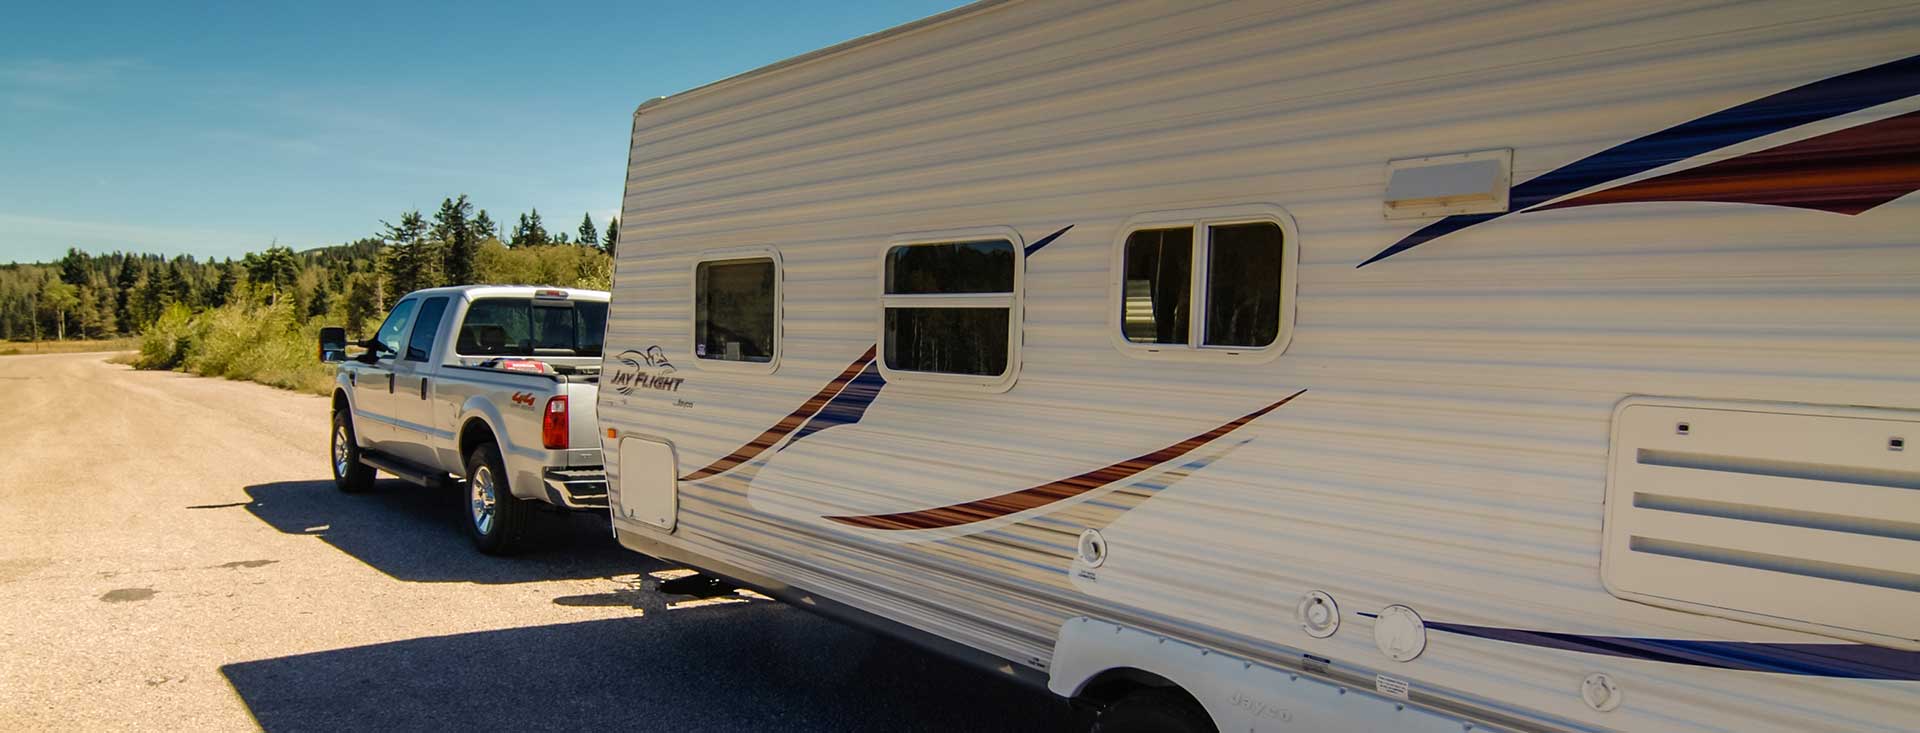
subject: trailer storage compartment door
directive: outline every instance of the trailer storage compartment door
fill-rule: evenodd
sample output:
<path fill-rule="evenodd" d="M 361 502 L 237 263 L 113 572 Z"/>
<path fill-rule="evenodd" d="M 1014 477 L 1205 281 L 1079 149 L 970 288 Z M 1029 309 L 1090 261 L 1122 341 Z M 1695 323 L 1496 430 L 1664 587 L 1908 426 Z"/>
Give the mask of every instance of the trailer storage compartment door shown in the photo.
<path fill-rule="evenodd" d="M 1920 435 L 1920 413 L 1867 408 L 1635 398 L 1621 404 L 1614 420 L 1602 575 L 1610 592 L 1632 600 L 1908 649 L 1920 648 L 1920 451 L 1906 444 Z"/>
<path fill-rule="evenodd" d="M 677 461 L 671 444 L 642 438 L 622 437 L 619 443 L 617 474 L 618 508 L 621 517 L 670 531 L 675 527 L 677 508 Z"/>

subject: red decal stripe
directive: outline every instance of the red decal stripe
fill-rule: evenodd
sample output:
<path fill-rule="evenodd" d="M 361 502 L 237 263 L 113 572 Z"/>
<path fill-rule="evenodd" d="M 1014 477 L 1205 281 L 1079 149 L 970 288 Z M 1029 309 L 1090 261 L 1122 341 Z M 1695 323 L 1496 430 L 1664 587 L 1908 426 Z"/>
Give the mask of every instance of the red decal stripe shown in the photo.
<path fill-rule="evenodd" d="M 1920 189 L 1920 112 L 1913 112 L 1704 165 L 1580 196 L 1534 209 L 1543 210 L 1605 204 L 1644 202 L 1716 202 L 1782 206 L 1856 215 Z"/>
<path fill-rule="evenodd" d="M 1303 394 L 1304 389 L 1256 411 L 1235 419 L 1211 430 L 1150 453 L 1071 477 L 1022 490 L 975 501 L 941 507 L 891 514 L 825 517 L 841 524 L 868 529 L 887 530 L 911 530 L 943 528 L 975 523 L 1053 504 L 1129 478 L 1184 455 L 1232 432 Z"/>
<path fill-rule="evenodd" d="M 862 371 L 875 357 L 877 347 L 871 347 L 823 388 L 794 411 L 758 436 L 730 454 L 701 469 L 682 477 L 681 480 L 696 480 L 719 474 L 752 459 L 779 442 L 784 437 L 802 425 L 822 408 Z"/>

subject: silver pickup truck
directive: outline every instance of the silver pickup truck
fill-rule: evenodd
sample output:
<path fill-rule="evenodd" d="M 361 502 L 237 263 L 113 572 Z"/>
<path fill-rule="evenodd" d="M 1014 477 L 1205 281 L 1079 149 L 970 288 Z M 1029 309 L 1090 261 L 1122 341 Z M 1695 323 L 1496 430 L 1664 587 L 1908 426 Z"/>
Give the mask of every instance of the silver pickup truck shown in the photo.
<path fill-rule="evenodd" d="M 336 485 L 345 492 L 369 489 L 377 469 L 424 486 L 458 482 L 465 493 L 469 533 L 480 551 L 497 555 L 515 550 L 537 501 L 569 509 L 605 509 L 607 492 L 595 412 L 608 293 L 599 291 L 521 286 L 465 286 L 419 290 L 399 300 L 373 337 L 354 344 L 364 350 L 349 358 L 345 329 L 324 328 L 320 337 L 320 359 L 339 364 L 332 401 L 331 462 Z"/>

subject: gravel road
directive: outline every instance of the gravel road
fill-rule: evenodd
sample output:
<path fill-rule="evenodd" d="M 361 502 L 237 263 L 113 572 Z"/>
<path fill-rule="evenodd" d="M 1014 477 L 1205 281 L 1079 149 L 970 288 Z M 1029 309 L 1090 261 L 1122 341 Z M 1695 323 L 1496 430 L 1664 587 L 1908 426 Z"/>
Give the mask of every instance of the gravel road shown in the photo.
<path fill-rule="evenodd" d="M 369 495 L 340 495 L 327 479 L 327 401 L 246 383 L 131 370 L 93 354 L 0 357 L 0 730 L 618 729 L 623 730 L 1055 730 L 1067 725 L 1065 706 L 1050 695 L 767 600 L 672 606 L 640 587 L 643 576 L 673 569 L 617 547 L 600 515 L 555 513 L 541 518 L 538 550 L 508 560 L 479 556 L 461 533 L 459 497 L 386 479 Z"/>

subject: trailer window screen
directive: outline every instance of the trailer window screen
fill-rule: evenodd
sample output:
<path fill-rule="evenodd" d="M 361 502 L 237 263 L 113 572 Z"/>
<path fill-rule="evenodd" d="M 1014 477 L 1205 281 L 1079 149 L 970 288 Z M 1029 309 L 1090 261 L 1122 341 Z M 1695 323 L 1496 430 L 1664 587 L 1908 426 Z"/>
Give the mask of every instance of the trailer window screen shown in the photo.
<path fill-rule="evenodd" d="M 1204 344 L 1210 346 L 1263 347 L 1273 343 L 1279 335 L 1282 239 L 1280 228 L 1272 222 L 1211 226 L 1207 280 L 1206 322 Z"/>
<path fill-rule="evenodd" d="M 882 349 L 886 367 L 890 370 L 991 378 L 1006 376 L 1011 362 L 1017 254 L 1014 244 L 1005 240 L 900 245 L 889 249 L 885 258 Z"/>
<path fill-rule="evenodd" d="M 1284 256 L 1282 228 L 1272 221 L 1211 223 L 1199 220 L 1190 226 L 1142 229 L 1131 232 L 1124 241 L 1121 262 L 1120 320 L 1121 334 L 1127 342 L 1146 345 L 1176 345 L 1188 348 L 1262 349 L 1277 342 L 1281 330 Z"/>
<path fill-rule="evenodd" d="M 1013 290 L 1014 268 L 1014 252 L 1011 244 L 1003 240 L 900 246 L 890 249 L 886 262 L 886 293 L 891 294 L 954 294 L 1009 293 Z"/>
<path fill-rule="evenodd" d="M 1142 230 L 1131 233 L 1125 245 L 1124 260 L 1123 331 L 1127 340 L 1140 343 L 1184 344 L 1188 342 L 1193 228 Z"/>
<path fill-rule="evenodd" d="M 775 353 L 776 323 L 775 263 L 769 258 L 701 262 L 695 268 L 695 356 L 702 359 L 737 362 L 770 363 Z"/>
<path fill-rule="evenodd" d="M 1008 359 L 1009 313 L 1006 309 L 988 308 L 887 308 L 885 315 L 888 338 L 887 365 L 890 369 L 981 376 L 997 376 L 1005 373 Z"/>

